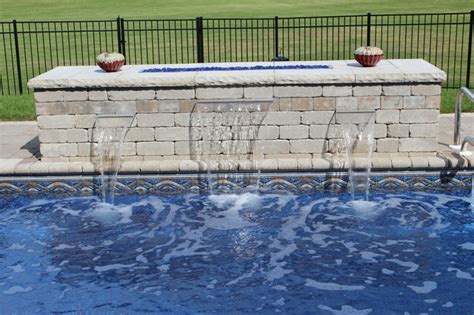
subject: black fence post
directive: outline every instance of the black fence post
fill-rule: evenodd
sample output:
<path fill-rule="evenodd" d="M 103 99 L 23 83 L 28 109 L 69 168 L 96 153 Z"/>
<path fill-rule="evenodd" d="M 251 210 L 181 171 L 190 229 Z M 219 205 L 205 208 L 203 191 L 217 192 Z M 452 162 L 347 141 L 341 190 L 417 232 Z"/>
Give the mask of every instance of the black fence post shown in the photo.
<path fill-rule="evenodd" d="M 474 10 L 470 10 L 470 23 L 469 34 L 468 47 L 467 64 L 466 85 L 466 87 L 470 88 L 470 77 L 472 58 L 472 51 L 473 47 L 472 46 L 473 42 L 474 24 Z"/>
<path fill-rule="evenodd" d="M 125 59 L 125 64 L 127 64 L 126 55 L 126 48 L 125 31 L 125 26 L 124 19 L 122 18 L 120 18 L 120 25 L 121 47 L 121 53 L 124 55 Z"/>
<path fill-rule="evenodd" d="M 119 15 L 116 20 L 117 35 L 117 39 L 118 51 L 119 53 L 123 54 L 122 50 L 122 46 L 121 29 L 121 20 Z"/>
<path fill-rule="evenodd" d="M 274 57 L 278 57 L 279 55 L 279 18 L 280 17 L 276 16 L 274 18 Z"/>
<path fill-rule="evenodd" d="M 20 55 L 19 48 L 18 32 L 17 27 L 17 21 L 13 19 L 13 25 L 14 39 L 15 49 L 16 59 L 17 69 L 18 77 L 17 75 L 18 81 L 18 90 L 20 94 L 23 94 L 23 85 L 21 73 Z"/>
<path fill-rule="evenodd" d="M 203 18 L 201 17 L 197 17 L 196 20 L 196 24 L 197 52 L 197 59 L 198 63 L 204 63 L 204 47 L 203 28 Z"/>
<path fill-rule="evenodd" d="M 367 13 L 367 45 L 365 46 L 371 46 L 371 13 Z"/>

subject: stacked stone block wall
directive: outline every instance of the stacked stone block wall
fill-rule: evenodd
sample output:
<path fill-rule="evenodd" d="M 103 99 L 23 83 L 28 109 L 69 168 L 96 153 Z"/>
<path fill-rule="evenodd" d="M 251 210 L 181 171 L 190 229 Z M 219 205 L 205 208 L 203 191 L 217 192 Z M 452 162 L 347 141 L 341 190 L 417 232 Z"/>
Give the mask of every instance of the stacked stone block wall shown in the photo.
<path fill-rule="evenodd" d="M 179 160 L 194 159 L 192 152 L 193 144 L 202 140 L 202 134 L 192 123 L 198 104 L 212 101 L 213 106 L 208 106 L 207 113 L 200 113 L 201 117 L 222 121 L 222 144 L 233 139 L 225 138 L 232 127 L 232 113 L 222 109 L 219 100 L 229 103 L 233 100 L 248 108 L 247 117 L 239 122 L 244 125 L 260 125 L 255 140 L 254 152 L 242 152 L 246 154 L 258 154 L 266 158 L 314 158 L 333 152 L 341 136 L 341 127 L 365 118 L 361 113 L 371 114 L 370 120 L 374 125 L 375 153 L 430 154 L 436 152 L 438 144 L 438 120 L 441 88 L 439 84 L 384 84 L 281 86 L 210 87 L 182 88 L 104 89 L 92 90 L 35 90 L 36 109 L 38 118 L 41 157 L 46 161 L 89 161 L 97 155 L 97 138 L 95 126 L 97 114 L 137 114 L 125 139 L 122 152 L 124 160 Z M 221 152 L 211 152 L 217 156 Z"/>

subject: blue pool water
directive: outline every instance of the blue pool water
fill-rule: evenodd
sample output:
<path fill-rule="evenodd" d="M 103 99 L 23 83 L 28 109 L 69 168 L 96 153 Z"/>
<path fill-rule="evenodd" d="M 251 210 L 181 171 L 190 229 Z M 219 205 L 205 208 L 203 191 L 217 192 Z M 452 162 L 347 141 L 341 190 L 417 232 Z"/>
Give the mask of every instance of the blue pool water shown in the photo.
<path fill-rule="evenodd" d="M 109 314 L 161 313 L 166 314 L 393 314 L 474 314 L 474 212 L 470 191 L 460 190 L 456 192 L 431 193 L 417 192 L 371 194 L 372 205 L 352 204 L 347 194 L 313 194 L 291 195 L 254 194 L 209 196 L 199 195 L 158 196 L 146 195 L 116 196 L 116 206 L 103 204 L 95 197 L 25 196 L 0 196 L 0 314 L 18 313 Z"/>

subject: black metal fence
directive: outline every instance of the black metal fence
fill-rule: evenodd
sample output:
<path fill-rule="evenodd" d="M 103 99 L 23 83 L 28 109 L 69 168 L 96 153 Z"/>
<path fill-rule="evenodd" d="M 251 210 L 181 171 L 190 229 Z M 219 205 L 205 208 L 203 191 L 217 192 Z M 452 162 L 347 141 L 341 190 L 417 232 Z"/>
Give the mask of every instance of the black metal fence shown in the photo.
<path fill-rule="evenodd" d="M 313 17 L 233 18 L 157 19 L 124 19 L 88 21 L 22 21 L 0 22 L 0 95 L 29 93 L 26 83 L 29 79 L 56 66 L 77 65 L 93 65 L 97 54 L 104 51 L 118 51 L 124 54 L 128 64 L 198 63 L 209 62 L 268 61 L 280 53 L 294 61 L 352 59 L 352 53 L 358 46 L 369 45 L 378 46 L 384 50 L 386 58 L 423 58 L 447 72 L 448 78 L 443 86 L 451 88 L 472 84 L 472 46 L 474 22 L 474 11 L 457 13 L 408 14 L 375 14 Z"/>

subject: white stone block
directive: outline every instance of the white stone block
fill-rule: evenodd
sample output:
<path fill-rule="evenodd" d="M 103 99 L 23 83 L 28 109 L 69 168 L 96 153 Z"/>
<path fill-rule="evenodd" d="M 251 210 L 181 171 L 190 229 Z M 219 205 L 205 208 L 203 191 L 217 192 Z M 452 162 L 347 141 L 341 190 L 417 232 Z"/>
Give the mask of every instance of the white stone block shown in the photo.
<path fill-rule="evenodd" d="M 98 156 L 98 144 L 96 143 L 78 143 L 77 146 L 78 152 L 77 156 L 82 157 L 87 157 Z"/>
<path fill-rule="evenodd" d="M 398 110 L 378 110 L 376 113 L 376 123 L 385 124 L 398 124 L 400 121 L 400 111 Z"/>
<path fill-rule="evenodd" d="M 303 98 L 292 98 L 291 101 L 291 110 L 296 111 L 312 111 L 313 109 L 313 98 L 307 97 Z"/>
<path fill-rule="evenodd" d="M 411 168 L 412 164 L 411 163 L 411 159 L 408 157 L 392 157 L 390 158 L 391 160 L 392 168 L 404 169 Z"/>
<path fill-rule="evenodd" d="M 62 143 L 67 142 L 66 130 L 62 129 L 40 129 L 39 132 L 39 141 L 42 143 Z"/>
<path fill-rule="evenodd" d="M 67 141 L 68 142 L 73 143 L 86 142 L 90 141 L 87 130 L 85 129 L 68 129 L 67 131 L 66 129 Z"/>
<path fill-rule="evenodd" d="M 433 152 L 437 151 L 438 143 L 438 139 L 436 138 L 404 138 L 399 140 L 400 141 L 399 150 L 401 152 Z"/>
<path fill-rule="evenodd" d="M 88 92 L 86 91 L 64 91 L 63 93 L 64 97 L 64 101 L 87 101 L 88 99 Z"/>
<path fill-rule="evenodd" d="M 273 87 L 271 86 L 256 87 L 248 86 L 249 87 L 244 87 L 244 96 L 245 98 L 254 99 L 272 99 L 273 97 L 274 92 L 273 91 Z"/>
<path fill-rule="evenodd" d="M 388 138 L 386 139 L 380 139 L 376 140 L 376 152 L 383 153 L 393 153 L 398 152 L 398 149 L 399 143 L 398 139 L 393 138 Z"/>
<path fill-rule="evenodd" d="M 130 128 L 126 134 L 125 137 L 125 141 L 137 142 L 150 141 L 154 141 L 155 139 L 155 132 L 154 128 Z"/>
<path fill-rule="evenodd" d="M 175 173 L 179 171 L 179 165 L 180 161 L 174 160 L 164 160 L 160 162 L 160 171 L 163 172 L 170 172 Z"/>
<path fill-rule="evenodd" d="M 403 98 L 403 108 L 406 109 L 423 109 L 426 107 L 425 104 L 425 97 L 423 96 L 406 96 L 404 97 Z"/>
<path fill-rule="evenodd" d="M 178 155 L 194 155 L 198 154 L 198 155 L 202 154 L 201 150 L 196 150 L 196 142 L 184 141 L 177 141 L 174 143 L 175 147 L 175 154 Z"/>
<path fill-rule="evenodd" d="M 196 88 L 196 99 L 207 99 L 211 100 L 216 99 L 234 99 L 243 98 L 244 92 L 243 87 L 233 87 L 229 88 Z"/>
<path fill-rule="evenodd" d="M 158 127 L 160 128 L 155 128 L 155 140 L 160 141 L 180 141 L 189 140 L 190 138 L 190 128 L 182 127 Z"/>
<path fill-rule="evenodd" d="M 130 156 L 134 156 L 137 154 L 136 149 L 136 143 L 132 142 L 124 142 L 121 147 L 121 155 L 129 157 Z"/>
<path fill-rule="evenodd" d="M 266 171 L 274 171 L 278 170 L 278 163 L 276 159 L 267 159 L 263 160 L 258 160 L 256 163 L 256 165 L 259 170 Z"/>
<path fill-rule="evenodd" d="M 180 160 L 179 166 L 180 172 L 195 172 L 199 171 L 200 167 L 198 162 L 197 161 L 189 160 L 182 160 L 181 162 Z"/>
<path fill-rule="evenodd" d="M 254 154 L 288 154 L 289 152 L 289 144 L 288 140 L 257 140 L 255 141 L 254 142 Z"/>
<path fill-rule="evenodd" d="M 440 108 L 441 98 L 439 95 L 437 96 L 426 96 L 425 99 L 425 108 L 430 109 L 438 109 Z"/>
<path fill-rule="evenodd" d="M 337 97 L 336 100 L 336 111 L 354 111 L 358 109 L 358 98 L 356 97 Z"/>
<path fill-rule="evenodd" d="M 137 99 L 136 104 L 137 113 L 158 113 L 160 108 L 159 104 L 157 100 L 138 100 Z"/>
<path fill-rule="evenodd" d="M 437 84 L 436 85 L 432 85 L 430 84 L 426 85 L 422 84 L 424 85 L 416 85 L 412 86 L 412 95 L 432 96 L 440 95 L 441 93 L 441 86 Z"/>
<path fill-rule="evenodd" d="M 174 153 L 174 143 L 172 142 L 138 142 L 137 145 L 137 154 L 140 155 L 173 155 Z"/>
<path fill-rule="evenodd" d="M 438 122 L 433 124 L 413 124 L 409 125 L 410 127 L 410 137 L 413 138 L 430 138 L 435 137 L 438 135 L 439 131 L 439 126 Z"/>
<path fill-rule="evenodd" d="M 108 93 L 108 98 L 109 100 L 118 101 L 139 100 L 144 100 L 155 99 L 155 91 L 153 90 L 110 90 L 106 93 Z"/>
<path fill-rule="evenodd" d="M 91 101 L 91 104 L 93 108 L 93 113 L 98 114 L 114 114 L 116 113 L 116 109 L 114 103 L 115 102 L 105 101 Z"/>
<path fill-rule="evenodd" d="M 302 124 L 309 125 L 328 124 L 335 119 L 335 112 L 333 111 L 316 111 L 312 112 L 303 112 L 301 115 L 301 120 Z"/>
<path fill-rule="evenodd" d="M 286 170 L 297 170 L 298 168 L 297 159 L 293 159 L 289 158 L 291 159 L 278 159 L 277 161 L 278 165 L 278 169 L 281 170 L 285 171 Z"/>
<path fill-rule="evenodd" d="M 297 125 L 293 126 L 281 126 L 280 129 L 280 139 L 307 139 L 309 136 L 309 127 L 304 125 Z"/>
<path fill-rule="evenodd" d="M 274 97 L 284 98 L 289 97 L 317 97 L 322 95 L 322 90 L 323 90 L 321 86 L 275 86 L 274 89 Z"/>
<path fill-rule="evenodd" d="M 327 144 L 326 140 L 320 140 L 307 139 L 303 140 L 290 140 L 290 152 L 293 153 L 323 153 L 325 152 L 327 148 Z"/>
<path fill-rule="evenodd" d="M 373 130 L 374 134 L 375 135 L 373 135 L 375 139 L 386 138 L 387 136 L 387 125 L 385 124 L 374 124 Z"/>
<path fill-rule="evenodd" d="M 388 137 L 391 138 L 407 138 L 409 137 L 409 133 L 410 125 L 408 124 L 390 124 L 392 125 L 388 125 Z"/>
<path fill-rule="evenodd" d="M 278 139 L 279 137 L 279 127 L 277 126 L 262 126 L 258 128 L 257 137 L 258 139 L 263 140 L 269 140 Z"/>
<path fill-rule="evenodd" d="M 311 125 L 310 128 L 310 138 L 315 139 L 326 139 L 327 137 L 329 126 L 327 125 Z"/>
<path fill-rule="evenodd" d="M 176 126 L 191 126 L 192 124 L 192 118 L 191 113 L 178 113 L 174 114 L 174 121 Z M 195 115 L 194 113 L 193 116 Z"/>
<path fill-rule="evenodd" d="M 224 112 L 226 113 L 222 113 L 222 120 L 221 124 L 225 126 L 247 126 L 251 124 L 251 113 L 245 112 Z"/>
<path fill-rule="evenodd" d="M 75 124 L 75 116 L 73 115 L 51 115 L 47 116 L 39 116 L 37 117 L 38 127 L 41 129 L 67 129 L 74 128 Z"/>
<path fill-rule="evenodd" d="M 336 112 L 336 120 L 335 120 L 337 124 L 366 124 L 373 123 L 374 121 L 374 112 L 368 111 L 370 112 L 364 111 L 353 111 L 349 112 Z"/>
<path fill-rule="evenodd" d="M 92 101 L 104 101 L 108 100 L 107 92 L 104 90 L 92 90 L 88 92 L 88 99 Z"/>
<path fill-rule="evenodd" d="M 136 103 L 135 101 L 117 101 L 113 102 L 113 109 L 115 114 L 130 114 L 132 115 L 136 113 L 137 112 Z"/>
<path fill-rule="evenodd" d="M 93 114 L 94 112 L 94 107 L 93 102 L 85 101 L 73 101 L 69 102 L 65 102 L 63 108 L 67 111 L 62 113 L 64 114 Z M 52 104 L 54 103 L 49 103 Z"/>
<path fill-rule="evenodd" d="M 178 100 L 162 100 L 158 102 L 159 110 L 160 113 L 179 113 L 181 108 L 181 102 Z"/>
<path fill-rule="evenodd" d="M 382 87 L 379 85 L 370 85 L 366 86 L 354 86 L 353 89 L 353 96 L 380 96 L 382 93 Z"/>
<path fill-rule="evenodd" d="M 439 120 L 439 111 L 435 109 L 417 109 L 415 110 L 401 110 L 400 113 L 400 122 L 403 123 L 437 123 Z"/>
<path fill-rule="evenodd" d="M 170 113 L 159 113 L 157 114 L 137 114 L 137 123 L 139 127 L 169 127 L 174 126 L 174 121 L 175 115 Z"/>
<path fill-rule="evenodd" d="M 334 97 L 317 97 L 313 99 L 313 109 L 317 111 L 334 111 L 336 108 L 336 98 Z"/>
<path fill-rule="evenodd" d="M 160 90 L 156 90 L 156 98 L 159 100 L 189 100 L 194 98 L 195 96 L 195 90 L 193 89 L 158 89 Z"/>
<path fill-rule="evenodd" d="M 381 109 L 402 109 L 403 105 L 403 97 L 399 96 L 382 96 L 381 99 Z"/>
<path fill-rule="evenodd" d="M 407 96 L 411 95 L 411 86 L 409 85 L 385 85 L 382 87 L 383 93 L 383 95 L 388 96 Z"/>
<path fill-rule="evenodd" d="M 262 122 L 263 125 L 299 125 L 301 120 L 301 114 L 298 112 L 268 112 L 265 116 Z M 253 116 L 256 116 L 253 114 L 261 114 L 259 113 L 252 113 Z"/>
<path fill-rule="evenodd" d="M 427 157 L 410 157 L 410 159 L 412 163 L 412 167 L 417 168 L 427 168 L 429 165 Z"/>
<path fill-rule="evenodd" d="M 323 96 L 328 97 L 334 96 L 332 97 L 352 96 L 353 94 L 352 87 L 350 86 L 324 86 L 323 89 Z"/>
<path fill-rule="evenodd" d="M 362 97 L 358 97 L 358 109 L 361 110 L 372 110 L 379 109 L 381 105 L 380 102 L 380 96 L 360 96 Z"/>
<path fill-rule="evenodd" d="M 77 144 L 73 143 L 61 143 L 55 144 L 41 143 L 40 146 L 40 151 L 42 156 L 45 157 L 66 157 L 77 156 L 78 151 L 77 148 Z"/>
<path fill-rule="evenodd" d="M 298 158 L 297 161 L 297 169 L 299 170 L 303 170 L 308 171 L 312 169 L 312 159 L 310 158 Z"/>
<path fill-rule="evenodd" d="M 64 92 L 62 91 L 35 91 L 34 93 L 35 101 L 38 102 L 60 102 L 64 101 Z"/>
<path fill-rule="evenodd" d="M 312 159 L 312 168 L 316 170 L 326 170 L 330 168 L 331 167 L 331 163 L 329 160 L 322 158 L 318 157 Z"/>

